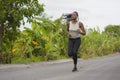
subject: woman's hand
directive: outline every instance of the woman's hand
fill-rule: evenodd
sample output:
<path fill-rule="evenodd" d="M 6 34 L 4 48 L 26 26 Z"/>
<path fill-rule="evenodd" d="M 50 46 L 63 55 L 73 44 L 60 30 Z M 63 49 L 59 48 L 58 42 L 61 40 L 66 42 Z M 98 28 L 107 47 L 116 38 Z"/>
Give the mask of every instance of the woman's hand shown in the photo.
<path fill-rule="evenodd" d="M 71 33 L 70 35 L 69 31 L 67 31 L 68 37 L 71 37 Z"/>
<path fill-rule="evenodd" d="M 72 37 L 71 34 L 68 34 L 69 37 Z"/>
<path fill-rule="evenodd" d="M 85 34 L 86 33 L 79 30 L 81 29 L 77 29 L 77 32 L 81 34 Z"/>
<path fill-rule="evenodd" d="M 79 33 L 81 33 L 80 29 L 75 30 Z"/>

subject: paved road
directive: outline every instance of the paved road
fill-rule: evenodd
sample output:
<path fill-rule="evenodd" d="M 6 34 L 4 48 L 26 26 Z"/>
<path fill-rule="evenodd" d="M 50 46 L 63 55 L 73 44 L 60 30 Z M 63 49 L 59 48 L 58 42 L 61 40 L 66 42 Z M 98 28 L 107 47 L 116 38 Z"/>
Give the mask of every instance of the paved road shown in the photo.
<path fill-rule="evenodd" d="M 20 65 L 13 67 L 0 68 L 0 80 L 120 80 L 120 54 L 117 54 L 115 55 L 99 58 L 87 60 L 79 60 L 78 67 L 79 71 L 77 72 L 72 72 L 73 65 L 71 60 L 69 60 L 65 62 L 59 62 L 59 61 L 56 63 L 39 63 L 23 65 Z"/>

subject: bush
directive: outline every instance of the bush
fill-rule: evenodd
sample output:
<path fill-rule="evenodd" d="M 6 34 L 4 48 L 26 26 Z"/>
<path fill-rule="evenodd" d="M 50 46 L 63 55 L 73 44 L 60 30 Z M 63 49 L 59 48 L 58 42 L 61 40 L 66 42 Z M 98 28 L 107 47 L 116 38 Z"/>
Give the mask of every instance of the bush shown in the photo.
<path fill-rule="evenodd" d="M 79 55 L 81 55 L 81 57 L 86 59 L 87 58 L 95 57 L 98 56 L 102 56 L 110 54 L 115 52 L 120 49 L 120 38 L 118 37 L 112 37 L 108 35 L 108 34 L 104 32 L 100 33 L 98 31 L 94 30 L 93 31 L 89 33 L 89 34 L 84 37 L 82 37 L 82 43 L 81 48 L 79 52 Z"/>

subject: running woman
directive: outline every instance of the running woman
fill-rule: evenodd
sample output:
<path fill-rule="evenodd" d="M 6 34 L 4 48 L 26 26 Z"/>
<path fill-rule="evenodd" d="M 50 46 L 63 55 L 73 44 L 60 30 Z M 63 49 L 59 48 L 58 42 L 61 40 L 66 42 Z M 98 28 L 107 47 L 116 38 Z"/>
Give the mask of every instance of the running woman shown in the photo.
<path fill-rule="evenodd" d="M 78 12 L 77 13 L 76 11 L 72 13 L 71 16 L 71 21 L 68 22 L 67 27 L 67 32 L 69 37 L 68 46 L 68 56 L 71 57 L 72 57 L 74 65 L 74 67 L 72 71 L 73 72 L 77 71 L 77 57 L 78 59 L 77 53 L 81 43 L 81 40 L 80 35 L 86 35 L 86 33 L 83 23 L 79 21 L 79 17 Z"/>

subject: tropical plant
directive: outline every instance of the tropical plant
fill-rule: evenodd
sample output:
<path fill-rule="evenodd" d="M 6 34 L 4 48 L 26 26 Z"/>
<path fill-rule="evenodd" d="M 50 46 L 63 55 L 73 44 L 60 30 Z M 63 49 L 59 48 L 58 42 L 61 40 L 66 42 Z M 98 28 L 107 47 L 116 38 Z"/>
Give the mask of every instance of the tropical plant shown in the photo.
<path fill-rule="evenodd" d="M 2 54 L 6 53 L 8 54 L 9 50 L 12 51 L 13 46 L 17 32 L 18 32 L 18 29 L 20 26 L 22 22 L 24 24 L 25 23 L 24 18 L 28 19 L 27 20 L 27 22 L 31 22 L 34 16 L 38 16 L 42 14 L 40 13 L 42 13 L 44 9 L 43 8 L 43 4 L 39 4 L 38 0 L 0 0 L 0 55 L 4 55 Z M 7 44 L 9 48 L 7 48 L 7 52 L 6 52 L 4 48 L 5 48 L 6 45 L 7 47 Z M 8 44 L 10 44 L 10 48 L 9 46 Z M 5 41 L 6 39 L 7 41 L 7 42 Z M 7 40 L 6 38 L 7 36 Z"/>

